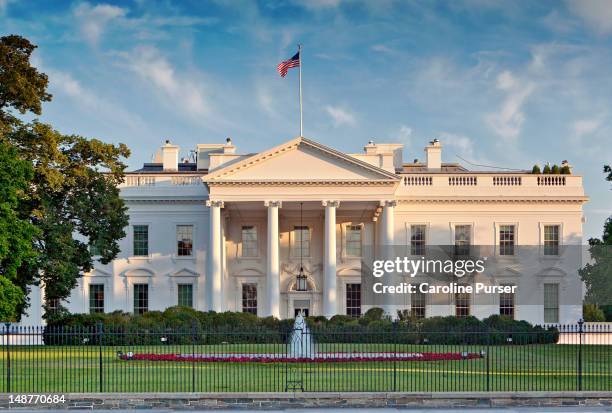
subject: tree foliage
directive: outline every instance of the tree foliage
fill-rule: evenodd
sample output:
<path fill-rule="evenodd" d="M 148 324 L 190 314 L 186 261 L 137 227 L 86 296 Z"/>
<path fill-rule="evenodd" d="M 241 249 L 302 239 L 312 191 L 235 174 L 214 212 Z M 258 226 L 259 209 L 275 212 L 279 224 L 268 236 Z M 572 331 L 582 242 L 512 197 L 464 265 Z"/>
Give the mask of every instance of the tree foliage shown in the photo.
<path fill-rule="evenodd" d="M 51 101 L 51 95 L 46 92 L 47 77 L 31 66 L 29 59 L 36 46 L 20 36 L 7 36 L 0 39 L 0 137 L 0 142 L 14 150 L 17 158 L 28 163 L 31 175 L 27 197 L 18 210 L 36 230 L 28 239 L 36 254 L 36 258 L 21 262 L 16 271 L 13 283 L 27 293 L 29 286 L 40 281 L 44 284 L 47 301 L 66 298 L 82 273 L 93 268 L 92 247 L 98 252 L 102 263 L 109 263 L 119 252 L 118 240 L 125 236 L 124 228 L 128 223 L 127 209 L 119 196 L 118 184 L 123 181 L 125 165 L 122 160 L 130 155 L 128 149 L 124 144 L 114 145 L 76 135 L 63 135 L 50 125 L 37 121 L 25 122 L 15 116 L 13 112 L 41 114 L 42 102 Z"/>
<path fill-rule="evenodd" d="M 579 271 L 579 273 L 586 287 L 585 302 L 589 304 L 594 304 L 600 307 L 606 314 L 606 318 L 612 318 L 612 216 L 609 216 L 604 225 L 603 234 L 601 239 L 593 238 L 589 239 L 589 250 L 591 262 Z M 612 181 L 612 173 L 609 166 L 604 166 L 604 173 L 609 173 L 605 180 Z"/>

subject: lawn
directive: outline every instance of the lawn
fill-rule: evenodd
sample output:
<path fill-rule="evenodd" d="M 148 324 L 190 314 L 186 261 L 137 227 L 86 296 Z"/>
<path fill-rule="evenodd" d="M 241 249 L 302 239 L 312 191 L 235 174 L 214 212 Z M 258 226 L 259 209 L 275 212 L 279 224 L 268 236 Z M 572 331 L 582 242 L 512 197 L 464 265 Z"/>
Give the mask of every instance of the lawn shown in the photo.
<path fill-rule="evenodd" d="M 461 345 L 355 344 L 318 344 L 318 352 L 376 351 L 419 352 L 487 352 L 485 357 L 472 360 L 410 362 L 278 363 L 179 362 L 142 361 L 124 361 L 117 358 L 117 352 L 162 353 L 282 353 L 286 351 L 284 345 L 256 344 L 122 346 L 15 346 L 10 348 L 10 393 L 58 393 L 99 391 L 101 378 L 104 392 L 250 392 L 283 391 L 292 384 L 307 391 L 535 391 L 551 390 L 569 391 L 578 389 L 578 346 L 547 344 L 490 346 Z M 581 354 L 582 390 L 612 390 L 612 346 L 582 346 Z M 0 391 L 7 392 L 7 348 L 3 347 L 0 359 Z"/>

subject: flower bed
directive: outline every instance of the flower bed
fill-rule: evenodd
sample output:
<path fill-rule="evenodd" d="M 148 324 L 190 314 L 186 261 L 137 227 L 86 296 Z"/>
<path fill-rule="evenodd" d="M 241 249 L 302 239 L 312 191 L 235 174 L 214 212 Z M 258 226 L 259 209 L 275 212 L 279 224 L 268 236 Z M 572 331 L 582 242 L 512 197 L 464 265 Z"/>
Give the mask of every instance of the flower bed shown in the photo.
<path fill-rule="evenodd" d="M 418 352 L 412 353 L 374 352 L 334 353 L 318 353 L 310 357 L 293 357 L 287 354 L 277 353 L 260 354 L 256 353 L 228 353 L 206 354 L 169 354 L 135 353 L 119 353 L 119 359 L 126 361 L 162 361 L 185 362 L 250 362 L 263 363 L 286 362 L 295 363 L 302 362 L 362 362 L 375 361 L 379 362 L 392 361 L 431 361 L 475 359 L 484 357 L 484 353 L 453 352 L 445 353 Z"/>

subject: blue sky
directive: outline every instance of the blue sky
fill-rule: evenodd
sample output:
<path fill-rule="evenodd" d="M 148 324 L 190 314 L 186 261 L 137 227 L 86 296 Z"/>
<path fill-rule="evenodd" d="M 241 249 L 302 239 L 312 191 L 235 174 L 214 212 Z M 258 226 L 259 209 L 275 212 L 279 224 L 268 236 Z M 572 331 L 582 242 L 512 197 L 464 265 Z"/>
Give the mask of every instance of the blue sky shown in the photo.
<path fill-rule="evenodd" d="M 0 0 L 0 33 L 20 33 L 39 45 L 33 61 L 49 76 L 53 101 L 45 105 L 42 118 L 63 131 L 127 144 L 132 149 L 131 168 L 146 162 L 164 139 L 169 138 L 187 151 L 197 143 L 222 142 L 230 135 L 240 152 L 260 151 L 299 135 L 296 69 L 282 80 L 275 69 L 277 63 L 295 53 L 297 42 L 303 43 L 304 135 L 341 150 L 358 153 L 369 140 L 405 143 L 404 160 L 423 158 L 423 145 L 434 137 L 442 139 L 444 161 L 461 162 L 458 156 L 470 161 L 513 168 L 530 168 L 535 163 L 570 161 L 576 173 L 584 175 L 586 191 L 592 200 L 585 207 L 585 235 L 600 236 L 603 222 L 612 212 L 612 192 L 602 173 L 603 164 L 612 162 L 612 4 L 604 0 L 513 2 L 491 0 L 406 2 L 389 0 L 231 1 L 181 1 L 83 2 Z"/>

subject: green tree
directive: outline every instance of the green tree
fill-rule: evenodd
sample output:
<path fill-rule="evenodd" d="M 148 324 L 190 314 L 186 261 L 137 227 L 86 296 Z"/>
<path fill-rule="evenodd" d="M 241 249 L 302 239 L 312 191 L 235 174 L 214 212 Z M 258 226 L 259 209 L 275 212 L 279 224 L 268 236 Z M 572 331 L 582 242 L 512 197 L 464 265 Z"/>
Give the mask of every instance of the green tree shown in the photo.
<path fill-rule="evenodd" d="M 30 163 L 17 158 L 17 151 L 7 144 L 0 141 L 0 321 L 13 320 L 15 319 L 25 299 L 24 290 L 15 285 L 19 268 L 27 264 L 31 264 L 36 257 L 33 245 L 33 237 L 39 233 L 27 216 L 22 214 L 30 187 L 33 173 Z"/>
<path fill-rule="evenodd" d="M 119 252 L 118 240 L 125 236 L 124 228 L 128 223 L 127 209 L 119 195 L 118 185 L 123 181 L 125 166 L 122 159 L 129 156 L 129 149 L 124 144 L 114 145 L 76 135 L 62 135 L 50 125 L 35 121 L 25 123 L 15 116 L 13 112 L 40 114 L 42 102 L 52 100 L 46 91 L 47 77 L 31 66 L 29 59 L 35 46 L 21 36 L 7 36 L 0 39 L 0 119 L 2 123 L 0 141 L 15 149 L 19 159 L 29 162 L 33 175 L 26 205 L 22 205 L 20 212 L 36 227 L 37 233 L 31 238 L 37 258 L 23 262 L 17 269 L 13 283 L 27 293 L 31 284 L 44 283 L 47 301 L 66 298 L 83 272 L 91 270 L 93 262 L 90 250 L 94 246 L 104 264 L 110 262 Z M 46 307 L 47 319 L 51 315 Z M 58 315 L 64 311 L 60 307 Z"/>
<path fill-rule="evenodd" d="M 541 172 L 539 165 L 535 164 L 532 169 L 532 174 L 540 174 Z"/>
<path fill-rule="evenodd" d="M 551 174 L 559 174 L 560 172 L 559 166 L 556 164 L 554 164 L 551 169 Z"/>
<path fill-rule="evenodd" d="M 544 166 L 543 170 L 543 174 L 550 174 L 551 172 L 551 168 L 549 164 L 548 163 Z"/>
<path fill-rule="evenodd" d="M 589 250 L 591 262 L 579 271 L 579 273 L 586 287 L 585 302 L 589 304 L 594 304 L 601 308 L 604 312 L 608 321 L 612 321 L 612 215 L 606 221 L 604 225 L 603 234 L 601 239 L 593 238 L 589 239 Z M 612 172 L 607 164 L 604 168 L 604 173 L 608 173 L 606 180 L 612 182 Z"/>

